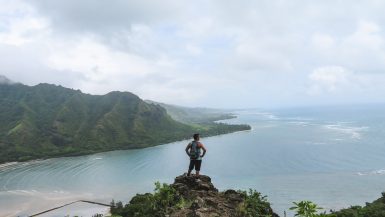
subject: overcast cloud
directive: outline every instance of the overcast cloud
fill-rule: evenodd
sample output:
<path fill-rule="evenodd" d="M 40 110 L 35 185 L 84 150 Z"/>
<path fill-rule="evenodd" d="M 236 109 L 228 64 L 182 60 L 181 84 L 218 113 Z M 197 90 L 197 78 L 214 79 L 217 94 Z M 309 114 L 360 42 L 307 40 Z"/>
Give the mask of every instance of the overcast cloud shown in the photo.
<path fill-rule="evenodd" d="M 103 94 L 115 90 L 133 92 L 142 98 L 182 105 L 231 108 L 254 107 L 267 107 L 384 102 L 385 86 L 385 13 L 385 1 L 378 0 L 366 1 L 301 1 L 297 0 L 257 1 L 242 0 L 234 1 L 215 0 L 179 1 L 166 0 L 158 1 L 142 0 L 138 1 L 78 0 L 55 1 L 47 0 L 24 1 L 20 0 L 0 0 L 0 73 L 13 80 L 30 85 L 41 83 L 53 83 L 95 94 Z"/>

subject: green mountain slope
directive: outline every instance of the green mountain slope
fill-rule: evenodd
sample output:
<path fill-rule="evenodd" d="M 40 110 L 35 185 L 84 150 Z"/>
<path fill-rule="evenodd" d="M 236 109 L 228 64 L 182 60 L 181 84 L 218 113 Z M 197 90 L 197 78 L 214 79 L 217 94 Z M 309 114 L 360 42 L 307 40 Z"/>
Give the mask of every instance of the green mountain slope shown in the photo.
<path fill-rule="evenodd" d="M 127 92 L 112 92 L 105 95 L 91 95 L 59 86 L 47 84 L 41 84 L 34 86 L 5 82 L 0 84 L 0 162 L 18 161 L 59 156 L 79 155 L 119 149 L 142 148 L 188 138 L 194 133 L 198 131 L 204 135 L 214 135 L 247 129 L 248 125 L 220 125 L 205 129 L 175 121 L 169 116 L 164 108 L 159 105 L 146 103 L 134 94 Z"/>
<path fill-rule="evenodd" d="M 342 209 L 338 211 L 334 211 L 333 210 L 331 214 L 323 215 L 326 217 L 384 217 L 385 215 L 385 193 L 383 192 L 381 197 L 371 203 L 367 202 L 364 207 L 360 206 L 351 206 L 350 208 Z"/>
<path fill-rule="evenodd" d="M 206 108 L 193 108 L 180 106 L 167 104 L 163 103 L 146 100 L 146 102 L 162 106 L 173 119 L 183 123 L 190 124 L 204 124 L 211 123 L 215 121 L 233 118 L 235 117 L 233 114 L 225 110 Z"/>

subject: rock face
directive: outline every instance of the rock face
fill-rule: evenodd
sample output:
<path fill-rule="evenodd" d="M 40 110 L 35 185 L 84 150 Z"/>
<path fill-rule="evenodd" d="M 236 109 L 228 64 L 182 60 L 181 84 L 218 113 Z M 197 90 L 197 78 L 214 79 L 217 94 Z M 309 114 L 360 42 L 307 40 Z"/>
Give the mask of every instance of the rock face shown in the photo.
<path fill-rule="evenodd" d="M 243 216 L 238 210 L 240 206 L 245 200 L 245 196 L 241 193 L 234 190 L 228 190 L 224 192 L 219 192 L 213 185 L 209 176 L 202 175 L 198 178 L 191 176 L 182 175 L 175 178 L 175 182 L 171 185 L 186 201 L 190 201 L 191 205 L 189 204 L 184 208 L 172 211 L 169 217 L 179 217 L 183 216 L 192 217 L 228 217 Z M 279 217 L 269 208 L 264 211 L 274 217 Z"/>

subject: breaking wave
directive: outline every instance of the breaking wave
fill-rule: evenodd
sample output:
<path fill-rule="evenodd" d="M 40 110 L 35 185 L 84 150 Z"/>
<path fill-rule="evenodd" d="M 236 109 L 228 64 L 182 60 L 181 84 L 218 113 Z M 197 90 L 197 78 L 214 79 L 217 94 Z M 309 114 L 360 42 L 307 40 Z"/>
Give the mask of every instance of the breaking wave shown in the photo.
<path fill-rule="evenodd" d="M 339 123 L 335 124 L 330 124 L 324 125 L 324 128 L 349 136 L 352 139 L 357 139 L 357 140 L 362 138 L 362 132 L 366 131 L 370 128 L 369 127 L 363 126 L 360 127 L 350 126 L 345 125 L 345 123 Z"/>

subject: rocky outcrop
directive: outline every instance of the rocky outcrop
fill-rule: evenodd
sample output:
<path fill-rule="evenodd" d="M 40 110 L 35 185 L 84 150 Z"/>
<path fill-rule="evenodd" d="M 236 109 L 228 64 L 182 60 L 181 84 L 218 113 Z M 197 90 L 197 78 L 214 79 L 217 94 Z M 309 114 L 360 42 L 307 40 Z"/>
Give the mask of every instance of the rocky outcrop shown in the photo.
<path fill-rule="evenodd" d="M 233 190 L 228 190 L 220 193 L 213 185 L 209 176 L 202 175 L 198 178 L 191 176 L 182 175 L 175 178 L 175 182 L 171 185 L 185 201 L 188 201 L 186 206 L 184 208 L 172 210 L 169 215 L 171 217 L 179 217 L 183 216 L 190 217 L 227 217 L 244 216 L 240 210 L 245 203 L 246 197 L 244 193 Z M 279 216 L 273 212 L 269 205 L 263 212 L 261 215 L 269 215 L 275 217 Z"/>

